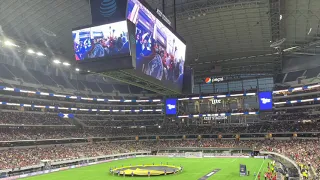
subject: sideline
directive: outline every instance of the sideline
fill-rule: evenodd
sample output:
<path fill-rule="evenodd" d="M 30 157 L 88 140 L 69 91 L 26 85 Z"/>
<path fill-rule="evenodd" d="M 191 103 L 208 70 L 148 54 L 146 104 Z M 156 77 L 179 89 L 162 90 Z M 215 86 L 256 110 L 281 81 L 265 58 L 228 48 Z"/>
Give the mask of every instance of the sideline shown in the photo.
<path fill-rule="evenodd" d="M 258 174 L 261 170 L 262 166 L 263 167 L 265 160 L 266 159 L 264 159 L 261 165 L 259 170 L 258 171 L 254 180 L 256 180 L 258 176 Z"/>

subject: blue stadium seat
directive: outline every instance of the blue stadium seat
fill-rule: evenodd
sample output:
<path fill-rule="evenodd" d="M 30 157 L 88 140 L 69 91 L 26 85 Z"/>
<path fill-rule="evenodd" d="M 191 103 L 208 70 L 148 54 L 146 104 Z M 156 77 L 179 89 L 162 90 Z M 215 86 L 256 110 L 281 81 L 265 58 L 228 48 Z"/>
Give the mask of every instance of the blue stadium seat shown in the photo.
<path fill-rule="evenodd" d="M 115 84 L 113 85 L 115 89 L 121 93 L 124 93 L 129 94 L 130 93 L 128 87 L 128 85 Z"/>
<path fill-rule="evenodd" d="M 285 82 L 289 82 L 296 81 L 298 77 L 301 77 L 303 75 L 304 71 L 305 70 L 301 70 L 301 71 L 290 72 L 288 73 L 286 78 L 285 81 Z"/>
<path fill-rule="evenodd" d="M 4 79 L 13 79 L 14 78 L 14 74 L 13 76 L 12 73 L 9 71 L 8 70 L 5 66 L 6 65 L 0 64 L 0 77 Z"/>
<path fill-rule="evenodd" d="M 74 80 L 69 80 L 69 81 L 73 86 L 75 89 L 79 90 L 83 90 L 84 91 L 85 90 L 85 86 L 80 82 L 82 81 Z"/>
<path fill-rule="evenodd" d="M 317 68 L 308 69 L 305 75 L 307 79 L 310 78 L 312 78 L 317 77 L 320 72 L 320 68 L 319 67 L 315 67 Z"/>
<path fill-rule="evenodd" d="M 37 84 L 39 84 L 38 80 L 35 79 L 31 73 L 27 71 L 20 68 L 8 65 L 3 65 L 5 66 L 17 77 L 22 79 L 26 82 Z"/>
<path fill-rule="evenodd" d="M 99 87 L 98 88 L 97 83 L 93 82 L 83 81 L 81 81 L 85 86 L 95 92 L 100 92 L 101 94 L 101 91 Z"/>
<path fill-rule="evenodd" d="M 30 70 L 28 71 L 42 84 L 46 85 L 55 86 L 55 83 L 49 76 L 44 74 L 44 73 L 38 71 Z"/>
<path fill-rule="evenodd" d="M 100 83 L 98 83 L 99 87 L 103 90 L 104 93 L 112 93 L 114 89 L 113 89 L 112 85 L 108 84 Z"/>
<path fill-rule="evenodd" d="M 285 76 L 285 73 L 281 74 L 279 74 L 276 76 L 275 83 L 282 83 L 283 80 Z"/>
<path fill-rule="evenodd" d="M 60 85 L 64 86 L 62 87 L 73 89 L 77 89 L 74 87 L 73 86 L 70 82 L 70 81 L 62 77 L 52 76 L 51 77 L 52 79 Z"/>

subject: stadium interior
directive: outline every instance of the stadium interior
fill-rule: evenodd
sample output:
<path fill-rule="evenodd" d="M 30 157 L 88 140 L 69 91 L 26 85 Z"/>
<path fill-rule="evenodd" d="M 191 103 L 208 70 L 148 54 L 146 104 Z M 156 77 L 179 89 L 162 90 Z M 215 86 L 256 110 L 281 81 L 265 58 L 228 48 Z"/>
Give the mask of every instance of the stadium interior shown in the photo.
<path fill-rule="evenodd" d="M 103 173 L 91 179 L 110 179 L 117 177 L 108 164 L 118 159 L 121 163 L 114 166 L 128 166 L 132 163 L 151 164 L 151 158 L 162 158 L 161 162 L 189 163 L 179 159 L 175 162 L 174 158 L 227 158 L 234 158 L 239 163 L 248 163 L 239 169 L 228 171 L 224 161 L 217 161 L 218 165 L 206 172 L 190 175 L 191 179 L 247 180 L 241 174 L 241 168 L 247 167 L 244 173 L 250 180 L 267 179 L 273 180 L 306 179 L 319 180 L 320 166 L 320 65 L 318 49 L 320 45 L 320 0 L 314 0 L 64 0 L 0 0 L 0 180 L 31 178 L 54 180 L 59 171 L 70 172 L 85 166 L 94 167 L 101 163 L 106 165 Z M 180 165 L 168 178 L 188 180 L 189 166 Z M 245 157 L 262 159 L 254 165 L 240 159 Z M 128 27 L 109 25 L 117 22 L 125 23 Z M 56 179 L 73 179 L 61 174 Z M 99 25 L 104 25 L 101 29 L 91 30 Z M 145 175 L 150 177 L 150 170 L 145 170 Z M 167 174 L 164 169 L 158 174 Z M 120 176 L 126 172 L 118 170 Z M 148 157 L 144 161 L 138 159 Z M 161 175 L 160 179 L 168 179 Z"/>

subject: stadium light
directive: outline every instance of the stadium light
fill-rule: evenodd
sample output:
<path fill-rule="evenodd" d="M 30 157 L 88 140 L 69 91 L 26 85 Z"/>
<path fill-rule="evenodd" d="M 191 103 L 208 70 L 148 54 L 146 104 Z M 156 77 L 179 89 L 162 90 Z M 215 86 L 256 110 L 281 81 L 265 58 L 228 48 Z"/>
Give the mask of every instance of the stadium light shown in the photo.
<path fill-rule="evenodd" d="M 91 70 L 86 71 L 89 73 L 90 71 Z"/>
<path fill-rule="evenodd" d="M 74 69 L 78 72 L 81 70 L 78 68 Z"/>
<path fill-rule="evenodd" d="M 295 47 L 291 47 L 283 50 L 285 52 L 290 51 L 294 49 L 301 48 L 298 46 L 293 46 Z"/>
<path fill-rule="evenodd" d="M 28 49 L 27 52 L 31 54 L 32 54 L 36 53 L 31 49 Z"/>
<path fill-rule="evenodd" d="M 53 60 L 54 63 L 57 64 L 61 64 L 61 61 L 57 60 Z"/>
<path fill-rule="evenodd" d="M 72 65 L 71 64 L 67 62 L 63 62 L 63 65 L 68 66 Z"/>
<path fill-rule="evenodd" d="M 3 43 L 7 46 L 10 46 L 19 47 L 19 46 L 10 41 L 6 40 L 8 41 L 6 41 Z"/>
<path fill-rule="evenodd" d="M 46 56 L 41 52 L 40 52 L 35 53 L 39 56 Z"/>

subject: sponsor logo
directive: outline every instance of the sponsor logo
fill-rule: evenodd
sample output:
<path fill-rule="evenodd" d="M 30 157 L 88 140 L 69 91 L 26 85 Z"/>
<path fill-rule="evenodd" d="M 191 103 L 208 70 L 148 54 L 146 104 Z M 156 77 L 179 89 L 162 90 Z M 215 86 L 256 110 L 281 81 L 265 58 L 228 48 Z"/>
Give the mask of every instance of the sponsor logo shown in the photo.
<path fill-rule="evenodd" d="M 176 108 L 176 105 L 168 104 L 167 105 L 168 109 L 171 110 Z"/>
<path fill-rule="evenodd" d="M 265 98 L 261 98 L 261 100 L 262 104 L 266 104 L 271 102 L 271 99 Z"/>
<path fill-rule="evenodd" d="M 212 117 L 208 116 L 210 117 L 203 117 L 203 120 L 209 120 L 207 121 L 214 120 L 223 120 L 227 119 L 227 116 L 210 116 Z"/>
<path fill-rule="evenodd" d="M 213 105 L 218 104 L 222 103 L 221 102 L 221 100 L 219 99 L 212 99 L 211 101 Z"/>
<path fill-rule="evenodd" d="M 101 4 L 100 5 L 100 14 L 104 17 L 109 17 L 113 15 L 116 11 L 117 7 L 116 0 L 102 0 Z"/>
<path fill-rule="evenodd" d="M 211 77 L 207 77 L 206 79 L 205 77 L 205 83 L 209 84 L 212 83 L 216 82 L 220 82 L 224 81 L 224 78 L 222 77 L 215 78 Z"/>

